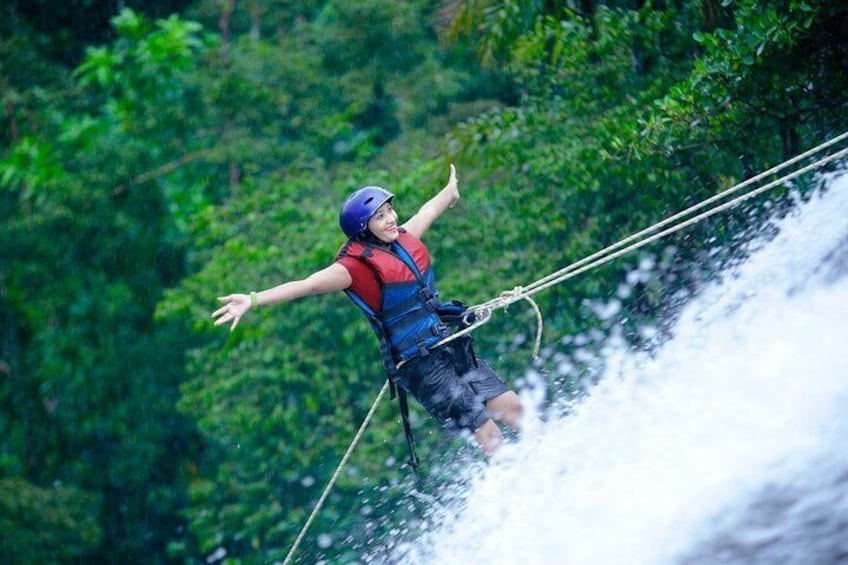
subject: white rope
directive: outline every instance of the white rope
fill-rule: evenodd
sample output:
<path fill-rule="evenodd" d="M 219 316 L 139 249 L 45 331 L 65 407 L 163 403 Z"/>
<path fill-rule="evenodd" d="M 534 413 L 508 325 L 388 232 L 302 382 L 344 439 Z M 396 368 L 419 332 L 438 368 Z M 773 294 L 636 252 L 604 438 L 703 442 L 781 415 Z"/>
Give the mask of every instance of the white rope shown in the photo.
<path fill-rule="evenodd" d="M 288 565 L 310 526 L 319 512 L 340 474 L 342 469 L 349 459 L 354 449 L 360 440 L 366 428 L 374 414 L 379 403 L 389 387 L 389 381 L 386 380 L 361 425 L 354 438 L 336 469 L 321 495 L 313 510 L 301 530 L 283 562 L 283 565 Z"/>
<path fill-rule="evenodd" d="M 561 274 L 571 271 L 646 235 L 651 233 L 737 192 L 750 185 L 776 173 L 781 170 L 848 138 L 848 131 L 838 136 L 761 173 L 705 200 L 665 219 L 591 255 L 584 258 L 562 269 L 532 283 L 525 288 L 531 290 L 553 279 L 557 279 Z M 814 163 L 813 167 L 819 166 L 821 161 Z"/>
<path fill-rule="evenodd" d="M 788 181 L 847 155 L 848 147 L 726 202 L 711 208 L 702 213 L 680 222 L 672 223 L 722 199 L 763 178 L 848 137 L 847 132 L 811 150 L 730 188 L 720 193 L 597 252 L 525 286 L 519 286 L 504 292 L 496 298 L 469 308 L 470 315 L 474 314 L 474 322 L 463 330 L 440 341 L 437 346 L 446 343 L 483 325 L 491 319 L 494 310 L 504 308 L 520 300 L 530 300 L 531 296 L 585 272 L 598 267 L 623 255 L 683 229 L 769 190 Z M 538 323 L 536 345 L 534 351 L 534 359 L 538 351 L 541 329 L 540 312 L 534 302 Z M 662 231 L 657 230 L 670 224 L 674 224 Z M 650 237 L 638 239 L 652 233 Z"/>
<path fill-rule="evenodd" d="M 672 234 L 819 167 L 848 155 L 848 147 L 753 190 L 690 218 L 676 223 L 691 214 L 725 198 L 760 180 L 848 138 L 848 131 L 837 137 L 755 176 L 599 251 L 531 283 L 525 287 L 517 286 L 511 290 L 502 292 L 498 297 L 470 308 L 466 314 L 467 327 L 439 341 L 433 348 L 445 344 L 471 332 L 489 321 L 495 310 L 505 308 L 520 300 L 528 301 L 536 314 L 537 328 L 533 357 L 537 356 L 541 343 L 543 325 L 541 311 L 531 296 L 666 236 Z M 282 565 L 288 565 L 321 508 L 369 423 L 389 385 L 387 380 L 380 391 L 347 450 L 284 560 Z"/>

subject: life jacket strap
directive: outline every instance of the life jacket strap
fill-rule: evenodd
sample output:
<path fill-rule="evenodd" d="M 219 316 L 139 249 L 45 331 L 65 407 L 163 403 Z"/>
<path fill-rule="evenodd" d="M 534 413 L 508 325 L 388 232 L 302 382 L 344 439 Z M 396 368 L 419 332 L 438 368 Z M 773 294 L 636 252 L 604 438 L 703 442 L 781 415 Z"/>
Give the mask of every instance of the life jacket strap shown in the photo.
<path fill-rule="evenodd" d="M 417 481 L 419 490 L 422 490 L 423 482 L 420 472 L 420 461 L 417 455 L 415 442 L 409 417 L 409 407 L 406 390 L 389 380 L 391 399 L 397 397 L 398 399 L 402 422 L 409 452 L 409 458 L 408 463 L 413 470 Z"/>

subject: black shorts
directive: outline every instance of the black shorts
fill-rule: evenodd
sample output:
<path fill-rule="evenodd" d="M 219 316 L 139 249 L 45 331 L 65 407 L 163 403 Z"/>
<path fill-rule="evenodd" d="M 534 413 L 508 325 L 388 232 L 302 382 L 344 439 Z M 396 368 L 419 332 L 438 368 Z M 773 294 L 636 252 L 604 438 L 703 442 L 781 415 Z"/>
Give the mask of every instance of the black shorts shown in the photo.
<path fill-rule="evenodd" d="M 484 360 L 478 358 L 475 366 L 463 374 L 458 373 L 450 348 L 441 347 L 433 351 L 428 355 L 411 359 L 400 367 L 397 383 L 414 396 L 443 427 L 456 431 L 467 430 L 473 433 L 478 429 L 491 417 L 485 407 L 485 403 L 510 390 L 506 384 Z"/>

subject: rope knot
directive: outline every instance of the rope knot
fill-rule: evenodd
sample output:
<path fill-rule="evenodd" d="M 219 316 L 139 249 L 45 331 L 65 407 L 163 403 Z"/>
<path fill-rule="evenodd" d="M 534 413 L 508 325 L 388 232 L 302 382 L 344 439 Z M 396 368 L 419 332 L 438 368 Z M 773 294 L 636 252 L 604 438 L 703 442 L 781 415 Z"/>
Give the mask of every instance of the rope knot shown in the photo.
<path fill-rule="evenodd" d="M 512 303 L 521 298 L 524 293 L 524 287 L 519 285 L 510 290 L 502 291 L 499 296 L 499 300 L 507 305 Z"/>
<path fill-rule="evenodd" d="M 512 297 L 517 296 L 523 293 L 524 287 L 520 285 L 516 285 L 513 289 L 501 292 L 501 296 L 505 296 Z"/>

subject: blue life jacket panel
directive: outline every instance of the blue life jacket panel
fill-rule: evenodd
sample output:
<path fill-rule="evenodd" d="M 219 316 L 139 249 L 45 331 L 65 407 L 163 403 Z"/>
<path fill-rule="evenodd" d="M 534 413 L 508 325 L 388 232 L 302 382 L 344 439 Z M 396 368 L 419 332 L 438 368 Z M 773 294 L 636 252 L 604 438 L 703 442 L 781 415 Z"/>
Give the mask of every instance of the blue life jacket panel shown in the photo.
<path fill-rule="evenodd" d="M 401 229 L 398 238 L 387 249 L 350 239 L 339 252 L 337 261 L 347 269 L 353 281 L 346 293 L 362 310 L 368 318 L 381 343 L 381 353 L 391 376 L 397 364 L 416 355 L 426 355 L 429 348 L 449 334 L 448 328 L 441 321 L 436 311 L 440 303 L 435 286 L 435 277 L 430 265 L 430 257 L 425 245 L 417 238 Z"/>

